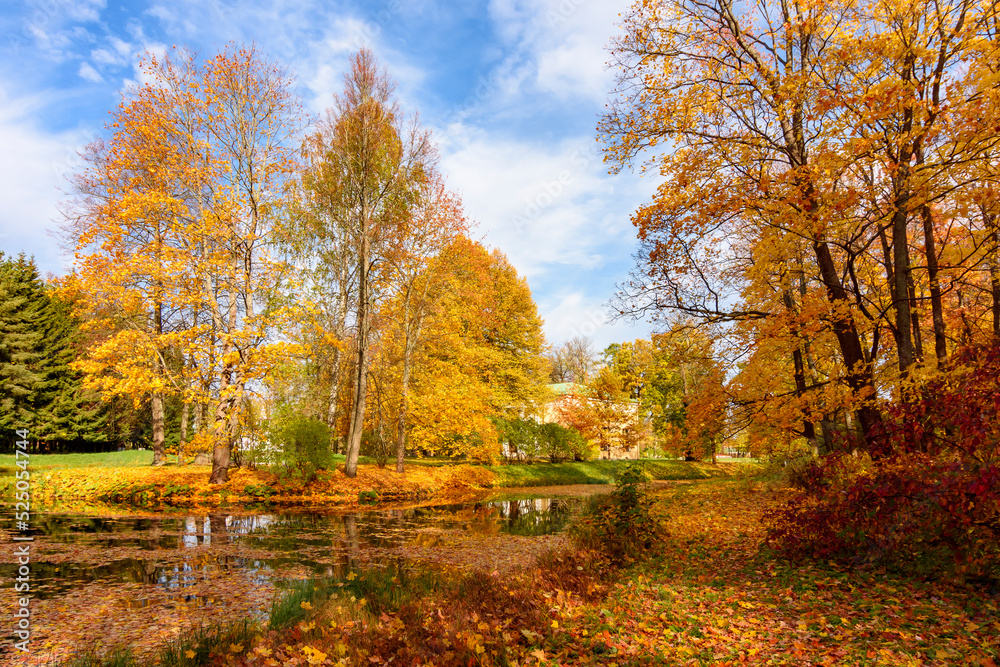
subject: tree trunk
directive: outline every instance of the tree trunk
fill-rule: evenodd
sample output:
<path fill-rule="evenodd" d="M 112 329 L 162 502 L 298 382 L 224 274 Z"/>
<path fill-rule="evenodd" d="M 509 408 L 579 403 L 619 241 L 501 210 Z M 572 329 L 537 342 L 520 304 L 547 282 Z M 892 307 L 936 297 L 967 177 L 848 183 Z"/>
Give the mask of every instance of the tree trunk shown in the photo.
<path fill-rule="evenodd" d="M 178 443 L 177 460 L 178 465 L 184 465 L 183 451 L 188 435 L 188 426 L 190 410 L 190 403 L 186 400 L 185 400 L 182 407 L 182 411 L 180 423 L 180 442 Z"/>
<path fill-rule="evenodd" d="M 213 467 L 209 482 L 213 484 L 221 484 L 228 481 L 228 471 L 231 461 L 232 440 L 233 434 L 231 419 L 238 400 L 229 388 L 234 385 L 232 367 L 226 367 L 221 374 L 221 378 L 219 391 L 220 399 L 216 409 L 213 443 Z"/>
<path fill-rule="evenodd" d="M 369 265 L 370 243 L 368 236 L 367 213 L 362 207 L 362 241 L 359 256 L 359 272 L 357 317 L 356 366 L 354 398 L 350 426 L 349 428 L 345 468 L 345 474 L 353 479 L 356 475 L 364 424 L 367 395 L 367 374 L 369 361 L 368 348 L 369 323 L 370 315 L 368 306 L 369 292 Z"/>
<path fill-rule="evenodd" d="M 163 393 L 157 390 L 151 394 L 153 466 L 163 466 L 166 462 L 164 448 L 165 434 Z M 154 329 L 158 346 L 162 343 L 163 325 L 162 286 L 157 280 L 154 296 Z M 158 352 L 154 362 L 154 375 L 158 378 L 166 375 L 166 371 Z"/>
<path fill-rule="evenodd" d="M 909 302 L 913 349 L 916 361 L 920 363 L 923 359 L 923 353 L 922 340 L 919 319 L 919 310 L 917 306 L 917 300 L 915 287 L 912 274 L 912 269 L 907 274 L 907 286 Z"/>
<path fill-rule="evenodd" d="M 989 213 L 981 207 L 983 217 L 989 232 L 990 246 L 988 263 L 990 272 L 990 279 L 992 303 L 992 331 L 994 340 L 1000 343 L 1000 230 L 998 230 L 997 216 Z"/>
<path fill-rule="evenodd" d="M 928 273 L 935 344 L 935 352 L 938 368 L 941 369 L 946 364 L 947 358 L 946 330 L 945 325 L 939 276 L 939 268 L 934 231 L 932 212 L 929 205 L 925 204 L 921 207 L 925 244 L 925 251 Z"/>
<path fill-rule="evenodd" d="M 231 398 L 220 399 L 216 412 L 216 424 L 214 436 L 213 458 L 212 463 L 213 467 L 209 482 L 213 484 L 222 484 L 228 481 L 228 471 L 231 455 L 231 435 L 228 431 L 227 424 L 229 413 L 233 402 Z M 224 392 L 231 383 L 224 378 L 232 371 L 223 374 L 223 381 L 219 392 Z"/>
<path fill-rule="evenodd" d="M 881 414 L 867 402 L 874 399 L 876 392 L 870 368 L 865 359 L 860 340 L 853 318 L 850 314 L 847 294 L 841 282 L 827 243 L 817 240 L 813 246 L 833 315 L 832 324 L 847 370 L 847 382 L 854 395 L 864 401 L 857 409 L 858 419 L 860 423 L 862 438 L 867 447 L 873 446 L 870 440 L 876 427 L 881 421 Z"/>
<path fill-rule="evenodd" d="M 907 224 L 907 207 L 908 197 L 905 193 L 899 193 L 895 200 L 895 210 L 892 217 L 892 249 L 894 276 L 893 287 L 893 302 L 895 313 L 894 321 L 897 332 L 897 343 L 898 365 L 901 374 L 905 376 L 915 360 L 912 339 L 910 313 L 910 299 L 907 279 L 909 271 Z"/>
<path fill-rule="evenodd" d="M 416 332 L 412 331 L 409 314 L 410 310 L 410 292 L 407 288 L 404 304 L 403 322 L 405 334 L 403 364 L 399 413 L 397 428 L 396 472 L 401 474 L 405 473 L 405 464 L 406 432 L 408 412 L 408 392 L 413 356 L 415 345 Z"/>
<path fill-rule="evenodd" d="M 163 396 L 162 392 L 154 391 L 151 396 L 153 465 L 156 466 L 163 466 L 166 462 L 164 450 L 165 432 L 165 426 Z"/>
<path fill-rule="evenodd" d="M 408 410 L 408 389 L 411 361 L 408 354 L 404 358 L 404 365 L 402 379 L 400 406 L 400 412 L 398 418 L 396 460 L 396 472 L 401 474 L 405 472 L 405 463 L 404 463 L 406 443 L 407 414 Z"/>
<path fill-rule="evenodd" d="M 796 390 L 796 396 L 800 399 L 804 397 L 807 391 L 805 372 L 805 366 L 800 346 L 796 345 L 793 351 L 793 372 Z M 803 419 L 803 434 L 814 450 L 818 455 L 818 447 L 816 441 L 815 429 L 813 423 L 807 419 Z M 790 317 L 794 317 L 797 313 L 793 296 L 789 288 L 783 291 L 783 300 Z M 796 325 L 793 335 L 798 338 L 798 329 Z"/>
<path fill-rule="evenodd" d="M 339 416 L 340 382 L 340 365 L 341 351 L 338 349 L 333 352 L 333 359 L 331 362 L 331 382 L 330 389 L 328 393 L 328 405 L 326 418 L 326 422 L 331 431 L 336 433 L 337 424 Z"/>

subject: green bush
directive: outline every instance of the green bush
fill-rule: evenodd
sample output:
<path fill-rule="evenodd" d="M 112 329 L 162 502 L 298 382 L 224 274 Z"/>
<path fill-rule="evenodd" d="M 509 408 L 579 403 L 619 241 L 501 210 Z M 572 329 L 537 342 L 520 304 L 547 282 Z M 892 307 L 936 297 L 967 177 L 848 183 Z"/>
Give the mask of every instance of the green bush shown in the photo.
<path fill-rule="evenodd" d="M 542 424 L 531 419 L 511 419 L 495 418 L 493 422 L 501 439 L 506 445 L 506 456 L 509 461 L 531 461 L 532 459 L 547 458 L 553 463 L 571 460 L 581 461 L 587 458 L 588 450 L 587 443 L 581 434 L 574 429 L 552 422 Z"/>
<path fill-rule="evenodd" d="M 571 529 L 571 535 L 579 546 L 605 553 L 613 563 L 624 564 L 634 562 L 650 554 L 666 537 L 666 528 L 653 500 L 644 490 L 646 476 L 639 464 L 626 464 L 617 476 L 615 490 L 609 495 L 592 497 L 583 515 Z"/>
<path fill-rule="evenodd" d="M 270 446 L 279 448 L 281 455 L 281 463 L 287 471 L 310 480 L 315 479 L 317 471 L 330 468 L 332 464 L 332 457 L 330 449 L 330 431 L 328 426 L 319 420 L 295 414 L 284 414 L 272 421 L 269 431 Z"/>
<path fill-rule="evenodd" d="M 581 461 L 588 457 L 589 450 L 585 438 L 575 429 L 563 426 L 557 423 L 551 422 L 540 425 L 538 436 L 540 447 L 544 455 L 547 455 L 552 463 L 556 463 L 568 460 Z"/>

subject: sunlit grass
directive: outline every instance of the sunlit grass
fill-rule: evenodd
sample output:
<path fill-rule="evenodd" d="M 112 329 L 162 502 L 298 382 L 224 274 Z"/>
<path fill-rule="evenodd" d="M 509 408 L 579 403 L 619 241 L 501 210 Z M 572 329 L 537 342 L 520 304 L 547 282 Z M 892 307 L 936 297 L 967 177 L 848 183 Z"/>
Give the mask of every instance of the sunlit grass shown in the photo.
<path fill-rule="evenodd" d="M 60 667 L 138 667 L 142 664 L 135 657 L 129 648 L 117 648 L 102 656 L 91 653 L 73 657 L 66 661 L 59 663 Z"/>
<path fill-rule="evenodd" d="M 614 484 L 618 472 L 628 461 L 603 461 L 523 464 L 488 466 L 498 477 L 497 486 L 512 487 L 551 486 L 577 484 Z M 649 480 L 695 480 L 731 476 L 736 472 L 735 466 L 743 464 L 721 464 L 717 465 L 668 459 L 654 460 L 643 459 L 638 462 Z"/>
<path fill-rule="evenodd" d="M 153 456 L 152 451 L 144 450 L 126 450 L 111 452 L 56 454 L 29 454 L 30 468 L 34 470 L 45 468 L 77 468 L 100 467 L 142 466 L 151 465 Z M 14 471 L 16 462 L 16 455 L 0 455 L 0 473 Z"/>
<path fill-rule="evenodd" d="M 214 626 L 198 628 L 167 644 L 162 647 L 158 664 L 161 667 L 198 667 L 205 665 L 218 664 L 222 656 L 242 654 L 248 652 L 259 633 L 258 626 L 251 620 L 245 619 L 236 622 Z M 117 665 L 103 665 L 100 667 L 117 667 Z"/>

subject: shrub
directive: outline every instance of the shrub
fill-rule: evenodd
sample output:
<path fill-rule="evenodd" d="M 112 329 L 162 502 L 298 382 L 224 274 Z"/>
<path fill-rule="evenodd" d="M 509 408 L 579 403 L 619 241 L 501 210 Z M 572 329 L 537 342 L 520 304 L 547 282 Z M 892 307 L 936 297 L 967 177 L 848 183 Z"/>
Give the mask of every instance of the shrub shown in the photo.
<path fill-rule="evenodd" d="M 774 515 L 768 540 L 775 549 L 789 556 L 803 558 L 834 558 L 855 566 L 881 565 L 926 576 L 948 574 L 990 578 L 1000 576 L 1000 386 L 1000 346 L 969 348 L 953 355 L 950 369 L 919 386 L 912 386 L 908 400 L 883 407 L 883 422 L 869 444 L 872 456 L 833 455 L 801 467 L 790 479 L 806 492 Z"/>
<path fill-rule="evenodd" d="M 595 496 L 591 498 L 583 516 L 571 529 L 571 534 L 579 546 L 604 553 L 613 562 L 619 564 L 633 562 L 647 555 L 663 542 L 667 534 L 663 519 L 651 498 L 643 488 L 646 479 L 642 468 L 637 464 L 626 464 L 617 475 L 615 490 L 609 496 Z"/>
<path fill-rule="evenodd" d="M 318 470 L 331 468 L 332 457 L 330 450 L 330 429 L 323 421 L 294 414 L 279 416 L 272 424 L 269 433 L 269 439 L 272 446 L 276 446 L 280 449 L 282 462 L 288 471 L 310 480 L 315 478 Z"/>
<path fill-rule="evenodd" d="M 539 429 L 539 437 L 540 447 L 543 453 L 548 456 L 551 462 L 556 463 L 568 460 L 574 460 L 581 461 L 590 457 L 590 450 L 584 437 L 575 429 L 563 426 L 557 423 L 551 422 L 542 425 Z"/>
<path fill-rule="evenodd" d="M 583 460 L 591 457 L 590 448 L 581 434 L 575 429 L 553 422 L 543 424 L 531 419 L 514 419 L 494 418 L 493 422 L 499 438 L 505 445 L 505 455 L 508 461 L 530 461 L 534 459 L 546 457 L 554 463 L 570 460 Z"/>
<path fill-rule="evenodd" d="M 904 454 L 882 462 L 869 473 L 833 478 L 841 457 L 827 461 L 818 469 L 836 481 L 818 493 L 807 494 L 792 501 L 775 515 L 769 537 L 770 544 L 788 556 L 833 559 L 855 566 L 879 565 L 927 576 L 948 573 L 975 576 L 994 576 L 1000 572 L 1000 469 L 994 464 L 970 467 L 955 459 L 944 460 L 919 454 Z"/>

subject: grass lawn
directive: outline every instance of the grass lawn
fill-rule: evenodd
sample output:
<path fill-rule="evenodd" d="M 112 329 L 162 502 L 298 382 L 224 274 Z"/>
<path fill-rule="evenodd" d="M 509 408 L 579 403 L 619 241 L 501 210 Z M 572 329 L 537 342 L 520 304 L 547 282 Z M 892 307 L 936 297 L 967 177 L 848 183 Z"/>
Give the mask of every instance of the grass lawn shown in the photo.
<path fill-rule="evenodd" d="M 615 482 L 617 472 L 630 461 L 613 461 L 602 460 L 580 462 L 519 464 L 509 465 L 486 466 L 498 476 L 496 486 L 508 487 L 552 486 L 576 484 L 611 484 Z M 722 463 L 715 465 L 706 463 L 661 459 L 656 460 L 644 459 L 638 462 L 651 480 L 692 480 L 732 476 L 751 469 L 740 463 Z"/>
<path fill-rule="evenodd" d="M 125 450 L 113 452 L 58 454 L 31 454 L 29 460 L 31 470 L 45 469 L 107 467 L 140 466 L 151 465 L 153 454 L 148 450 Z M 15 468 L 16 455 L 0 455 L 0 474 L 13 472 Z"/>
<path fill-rule="evenodd" d="M 343 471 L 344 456 L 334 455 L 334 467 L 312 479 L 283 471 L 242 468 L 231 470 L 229 482 L 223 485 L 209 485 L 209 466 L 180 466 L 173 462 L 158 468 L 151 466 L 152 451 L 135 450 L 109 453 L 32 455 L 29 460 L 33 500 L 46 506 L 61 503 L 85 502 L 139 507 L 218 505 L 265 503 L 273 505 L 342 505 L 373 501 L 392 502 L 438 498 L 448 501 L 491 488 L 539 487 L 612 484 L 627 461 L 602 461 L 500 465 L 489 466 L 444 459 L 407 459 L 406 475 L 395 474 L 394 460 L 381 469 L 368 457 L 362 457 L 356 478 L 347 478 Z M 672 460 L 643 460 L 639 462 L 650 480 L 695 480 L 736 476 L 747 479 L 758 467 L 740 463 L 713 464 Z M 15 456 L 0 456 L 0 498 L 11 498 L 14 491 L 17 466 Z"/>

